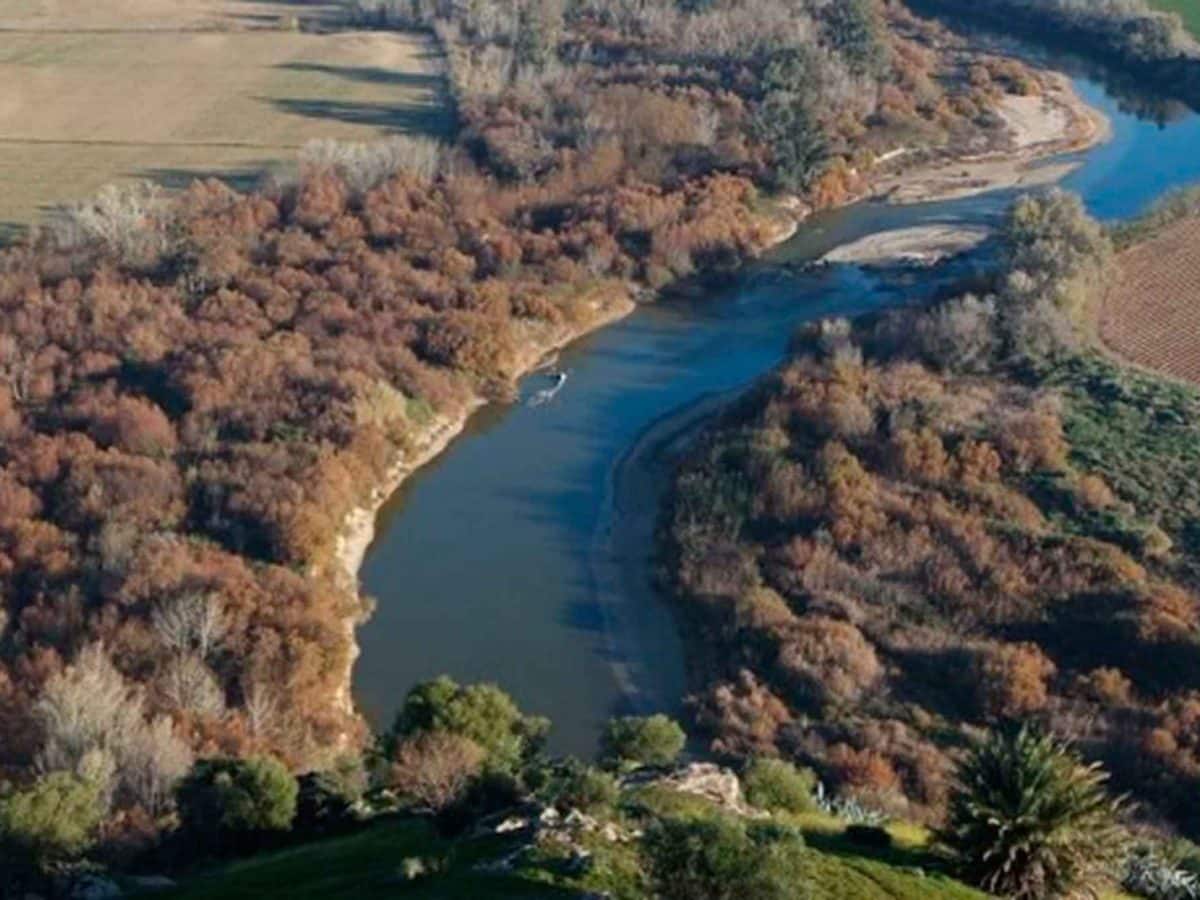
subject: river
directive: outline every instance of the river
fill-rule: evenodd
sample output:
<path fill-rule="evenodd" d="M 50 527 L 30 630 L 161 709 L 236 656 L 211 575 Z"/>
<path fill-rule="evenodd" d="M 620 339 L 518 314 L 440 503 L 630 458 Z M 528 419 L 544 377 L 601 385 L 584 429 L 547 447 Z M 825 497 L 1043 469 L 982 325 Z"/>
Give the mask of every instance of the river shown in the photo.
<path fill-rule="evenodd" d="M 355 669 L 355 699 L 374 726 L 385 727 L 413 683 L 445 672 L 462 681 L 492 680 L 513 695 L 525 710 L 552 718 L 551 750 L 591 756 L 603 720 L 624 711 L 677 713 L 686 684 L 682 648 L 669 605 L 653 590 L 650 554 L 654 515 L 665 480 L 662 447 L 691 418 L 703 414 L 706 401 L 746 385 L 778 363 L 795 328 L 809 319 L 858 313 L 907 300 L 929 283 L 929 274 L 878 275 L 847 265 L 808 271 L 797 265 L 841 244 L 881 230 L 924 224 L 993 222 L 1011 201 L 1012 193 L 1000 192 L 962 200 L 903 207 L 862 204 L 811 219 L 794 238 L 742 273 L 735 286 L 692 300 L 667 300 L 641 307 L 627 319 L 579 341 L 562 354 L 559 364 L 570 377 L 551 403 L 484 408 L 443 455 L 408 479 L 380 512 L 374 541 L 361 572 L 364 590 L 378 600 L 373 618 L 357 632 L 362 652 Z M 1200 117 L 1189 115 L 1163 127 L 1128 114 L 1094 82 L 1079 78 L 1076 89 L 1113 121 L 1112 140 L 1081 155 L 1083 164 L 1062 183 L 1082 195 L 1092 212 L 1105 219 L 1133 216 L 1170 188 L 1200 179 Z M 520 385 L 523 399 L 547 386 L 548 378 L 534 374 Z"/>

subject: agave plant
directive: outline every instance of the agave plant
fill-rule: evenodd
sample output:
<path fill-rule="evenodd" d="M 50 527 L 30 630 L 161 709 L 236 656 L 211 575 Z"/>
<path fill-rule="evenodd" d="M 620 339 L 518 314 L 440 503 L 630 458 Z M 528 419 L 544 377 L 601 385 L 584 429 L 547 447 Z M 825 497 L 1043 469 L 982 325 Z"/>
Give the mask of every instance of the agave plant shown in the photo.
<path fill-rule="evenodd" d="M 1145 852 L 1130 856 L 1123 881 L 1123 887 L 1135 895 L 1153 900 L 1200 900 L 1200 881 L 1195 874 L 1175 866 L 1155 853 Z"/>
<path fill-rule="evenodd" d="M 946 826 L 939 837 L 952 853 L 963 877 L 989 892 L 1016 900 L 1095 897 L 1118 876 L 1128 846 L 1118 821 L 1124 799 L 1111 797 L 1104 789 L 1108 776 L 1098 765 L 1086 765 L 1069 745 L 1025 726 L 1018 731 L 998 733 L 979 745 L 960 767 Z"/>
<path fill-rule="evenodd" d="M 888 816 L 882 812 L 866 805 L 859 798 L 836 796 L 827 793 L 823 783 L 818 781 L 813 799 L 816 805 L 822 812 L 843 820 L 852 825 L 882 826 L 888 822 Z"/>

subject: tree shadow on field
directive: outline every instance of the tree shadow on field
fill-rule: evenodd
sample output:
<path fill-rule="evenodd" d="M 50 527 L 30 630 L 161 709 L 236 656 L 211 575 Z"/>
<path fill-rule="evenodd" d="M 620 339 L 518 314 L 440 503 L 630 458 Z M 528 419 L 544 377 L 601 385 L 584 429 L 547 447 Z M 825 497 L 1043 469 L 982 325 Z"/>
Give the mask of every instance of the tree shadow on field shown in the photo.
<path fill-rule="evenodd" d="M 281 168 L 281 162 L 264 160 L 260 163 L 226 169 L 156 168 L 144 169 L 137 172 L 135 176 L 151 181 L 168 190 L 174 191 L 187 189 L 195 181 L 219 180 L 240 193 L 248 193 L 259 187 L 268 174 Z"/>
<path fill-rule="evenodd" d="M 434 137 L 444 137 L 451 133 L 453 120 L 448 110 L 438 105 L 424 104 L 403 104 L 359 103 L 331 100 L 310 100 L 259 98 L 283 112 L 315 119 L 324 119 L 379 129 L 392 134 L 427 135 Z"/>
<path fill-rule="evenodd" d="M 444 86 L 444 78 L 438 74 L 406 72 L 378 67 L 360 66 L 339 66 L 316 63 L 292 62 L 277 64 L 274 68 L 294 72 L 313 73 L 337 77 L 358 83 L 418 88 L 422 88 L 432 91 L 440 91 Z"/>

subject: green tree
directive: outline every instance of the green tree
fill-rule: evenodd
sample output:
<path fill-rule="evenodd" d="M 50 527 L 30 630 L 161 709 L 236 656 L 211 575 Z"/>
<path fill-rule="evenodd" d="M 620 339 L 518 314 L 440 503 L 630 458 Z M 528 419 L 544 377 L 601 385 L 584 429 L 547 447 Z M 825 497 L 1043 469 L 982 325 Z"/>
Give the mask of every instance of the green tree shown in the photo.
<path fill-rule="evenodd" d="M 460 685 L 446 675 L 417 685 L 409 692 L 395 722 L 391 736 L 389 756 L 401 740 L 424 733 L 438 732 L 456 735 L 469 739 L 486 752 L 488 766 L 513 771 L 541 748 L 549 728 L 548 720 L 523 715 L 515 703 L 504 691 L 492 684 Z"/>
<path fill-rule="evenodd" d="M 1109 797 L 1104 787 L 1108 775 L 1096 765 L 1085 765 L 1069 746 L 1025 726 L 1018 731 L 995 734 L 975 749 L 958 770 L 958 783 L 951 798 L 947 825 L 939 837 L 953 854 L 963 878 L 990 892 L 1019 900 L 1044 900 L 1057 897 L 1094 896 L 1115 872 L 1124 856 L 1125 840 L 1117 822 L 1122 800 Z"/>
<path fill-rule="evenodd" d="M 826 34 L 829 42 L 856 75 L 878 75 L 885 71 L 889 56 L 884 37 L 884 26 L 873 0 L 839 0 L 826 5 L 823 12 Z"/>
<path fill-rule="evenodd" d="M 100 785 L 66 772 L 56 772 L 44 776 L 27 788 L 10 793 L 0 799 L 0 856 L 26 857 L 29 861 L 40 864 L 78 857 L 88 849 L 103 816 Z"/>
<path fill-rule="evenodd" d="M 823 129 L 803 95 L 783 90 L 776 90 L 767 94 L 759 104 L 753 118 L 752 129 L 755 136 L 771 148 L 774 168 L 770 177 L 776 187 L 790 191 L 804 190 L 815 181 L 829 153 L 828 141 Z"/>
<path fill-rule="evenodd" d="M 298 785 L 285 766 L 274 758 L 262 756 L 243 759 L 211 759 L 198 761 L 176 789 L 176 799 L 183 826 L 188 832 L 216 846 L 221 846 L 232 839 L 238 839 L 268 832 L 286 831 L 291 827 L 297 808 Z"/>
<path fill-rule="evenodd" d="M 661 900 L 796 900 L 810 896 L 808 859 L 802 837 L 792 830 L 761 826 L 748 828 L 739 821 L 722 817 L 709 821 L 665 820 L 647 830 L 643 844 L 648 872 L 655 896 Z"/>
<path fill-rule="evenodd" d="M 609 764 L 620 767 L 642 765 L 664 766 L 674 763 L 682 751 L 686 742 L 686 735 L 677 723 L 665 715 L 657 714 L 647 717 L 622 717 L 609 720 L 602 736 L 602 756 Z"/>
<path fill-rule="evenodd" d="M 742 776 L 743 789 L 748 803 L 761 809 L 798 813 L 815 810 L 816 806 L 814 799 L 816 780 L 811 770 L 797 768 L 787 761 L 770 758 L 757 758 L 751 762 Z"/>

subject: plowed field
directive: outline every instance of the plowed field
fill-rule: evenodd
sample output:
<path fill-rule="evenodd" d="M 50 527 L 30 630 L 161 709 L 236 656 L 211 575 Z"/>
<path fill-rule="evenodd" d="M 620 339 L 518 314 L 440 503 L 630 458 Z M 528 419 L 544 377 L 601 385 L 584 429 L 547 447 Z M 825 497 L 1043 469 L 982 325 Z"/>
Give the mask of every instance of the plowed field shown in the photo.
<path fill-rule="evenodd" d="M 1104 343 L 1128 361 L 1200 384 L 1200 219 L 1188 219 L 1170 226 L 1154 237 L 1122 253 L 1119 259 L 1119 279 L 1106 300 L 1100 316 L 1100 334 Z"/>

